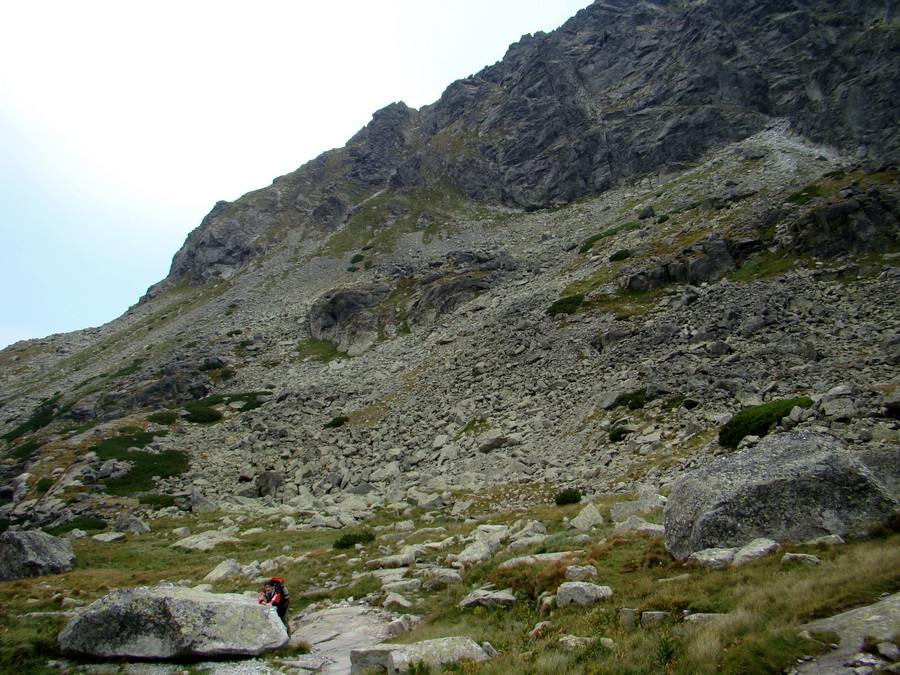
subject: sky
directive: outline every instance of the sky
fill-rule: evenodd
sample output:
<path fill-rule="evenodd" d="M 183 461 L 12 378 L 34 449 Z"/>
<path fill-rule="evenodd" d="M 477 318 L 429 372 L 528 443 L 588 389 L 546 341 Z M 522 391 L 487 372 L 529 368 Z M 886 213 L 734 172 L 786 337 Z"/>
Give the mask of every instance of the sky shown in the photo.
<path fill-rule="evenodd" d="M 400 100 L 415 108 L 435 102 L 448 85 L 502 59 L 508 46 L 525 34 L 556 29 L 591 0 L 82 0 L 0 1 L 0 345 L 101 325 L 118 317 L 167 274 L 174 254 L 219 199 L 231 201 L 293 170 L 327 150 L 344 145 L 382 107 Z"/>

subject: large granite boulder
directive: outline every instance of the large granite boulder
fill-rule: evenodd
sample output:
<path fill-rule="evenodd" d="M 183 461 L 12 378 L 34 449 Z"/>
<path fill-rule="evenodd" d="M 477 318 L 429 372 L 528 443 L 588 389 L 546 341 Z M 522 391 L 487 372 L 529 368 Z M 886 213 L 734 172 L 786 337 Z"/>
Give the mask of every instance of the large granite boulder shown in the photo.
<path fill-rule="evenodd" d="M 754 539 L 762 537 L 781 542 L 799 542 L 830 534 L 862 535 L 900 511 L 900 504 L 868 468 L 830 436 L 810 431 L 800 431 L 768 437 L 752 448 L 724 457 L 681 478 L 675 483 L 665 510 L 665 540 L 667 549 L 679 560 L 703 549 L 741 546 Z"/>
<path fill-rule="evenodd" d="M 16 579 L 64 573 L 72 569 L 75 557 L 70 540 L 58 538 L 37 530 L 6 532 L 0 536 L 0 581 L 7 581 Z"/>
<path fill-rule="evenodd" d="M 278 616 L 252 598 L 235 594 L 216 594 L 174 585 L 119 590 L 108 594 L 74 616 L 59 636 L 59 646 L 65 653 L 100 658 L 138 658 L 164 660 L 171 659 L 255 656 L 267 650 L 279 649 L 288 641 L 287 631 Z"/>

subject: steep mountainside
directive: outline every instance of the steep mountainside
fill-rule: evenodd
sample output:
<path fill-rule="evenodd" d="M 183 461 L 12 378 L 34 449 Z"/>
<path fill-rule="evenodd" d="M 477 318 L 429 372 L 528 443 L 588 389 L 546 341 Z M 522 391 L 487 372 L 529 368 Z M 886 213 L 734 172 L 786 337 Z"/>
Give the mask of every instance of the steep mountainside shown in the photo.
<path fill-rule="evenodd" d="M 346 144 L 232 203 L 219 202 L 174 257 L 170 274 L 120 318 L 103 327 L 16 344 L 0 353 L 0 430 L 4 443 L 1 519 L 58 525 L 79 515 L 116 512 L 151 494 L 172 496 L 186 510 L 208 498 L 225 505 L 260 501 L 293 510 L 336 508 L 351 495 L 384 504 L 413 493 L 459 491 L 517 504 L 544 495 L 541 485 L 575 484 L 593 493 L 666 486 L 681 473 L 732 449 L 717 438 L 722 424 L 741 408 L 798 398 L 776 428 L 811 427 L 830 433 L 856 450 L 896 493 L 897 403 L 900 185 L 894 164 L 900 151 L 896 102 L 900 77 L 900 20 L 892 2 L 616 2 L 595 2 L 553 33 L 525 37 L 498 63 L 449 87 L 439 101 L 418 111 L 399 103 L 387 107 Z"/>

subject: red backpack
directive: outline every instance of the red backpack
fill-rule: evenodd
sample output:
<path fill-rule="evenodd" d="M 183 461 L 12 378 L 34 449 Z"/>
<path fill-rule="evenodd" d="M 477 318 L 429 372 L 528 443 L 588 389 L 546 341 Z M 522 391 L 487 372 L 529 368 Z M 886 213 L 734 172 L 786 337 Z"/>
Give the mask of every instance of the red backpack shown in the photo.
<path fill-rule="evenodd" d="M 281 601 L 277 604 L 278 608 L 286 607 L 290 600 L 290 595 L 286 587 L 283 579 L 278 577 L 273 577 L 268 581 L 273 584 L 276 591 L 281 597 Z"/>

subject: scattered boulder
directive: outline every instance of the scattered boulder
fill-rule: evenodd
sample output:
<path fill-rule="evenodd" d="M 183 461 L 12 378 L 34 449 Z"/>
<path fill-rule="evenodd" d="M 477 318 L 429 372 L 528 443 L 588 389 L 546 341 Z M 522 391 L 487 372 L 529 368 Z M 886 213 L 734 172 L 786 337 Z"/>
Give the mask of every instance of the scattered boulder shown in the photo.
<path fill-rule="evenodd" d="M 461 661 L 483 662 L 490 658 L 487 652 L 473 640 L 467 637 L 449 637 L 423 641 L 406 645 L 394 644 L 380 644 L 370 648 L 351 650 L 351 673 L 356 674 L 382 669 L 389 673 L 409 673 L 412 666 L 422 663 L 430 667 L 446 666 Z"/>
<path fill-rule="evenodd" d="M 123 532 L 104 532 L 91 537 L 91 540 L 98 543 L 113 543 L 127 540 L 127 535 Z"/>
<path fill-rule="evenodd" d="M 0 581 L 4 581 L 69 572 L 73 566 L 75 557 L 71 542 L 67 539 L 61 539 L 37 530 L 6 532 L 0 536 Z"/>
<path fill-rule="evenodd" d="M 564 582 L 559 587 L 557 591 L 557 604 L 560 608 L 571 604 L 575 604 L 581 606 L 585 606 L 599 602 L 612 597 L 614 591 L 608 586 L 602 586 L 586 582 Z"/>
<path fill-rule="evenodd" d="M 116 532 L 139 534 L 144 534 L 150 532 L 150 527 L 141 519 L 129 513 L 123 512 L 119 513 L 113 526 L 113 530 Z"/>
<path fill-rule="evenodd" d="M 595 566 L 591 565 L 582 566 L 572 565 L 567 568 L 565 572 L 565 579 L 568 581 L 585 581 L 590 578 L 598 576 L 598 572 Z"/>
<path fill-rule="evenodd" d="M 477 589 L 465 597 L 458 605 L 462 608 L 470 608 L 480 606 L 492 608 L 501 607 L 508 607 L 516 604 L 517 600 L 510 589 L 499 591 L 481 589 Z"/>
<path fill-rule="evenodd" d="M 172 585 L 116 590 L 81 611 L 72 618 L 59 637 L 59 646 L 65 653 L 98 658 L 122 658 L 171 659 L 251 656 L 282 647 L 289 638 L 281 620 L 253 598 L 235 594 L 218 594 Z"/>
<path fill-rule="evenodd" d="M 732 563 L 738 549 L 736 548 L 708 548 L 693 552 L 688 558 L 689 563 L 701 566 L 710 569 L 721 569 L 726 567 Z"/>
<path fill-rule="evenodd" d="M 862 534 L 883 523 L 900 511 L 900 504 L 859 460 L 829 436 L 814 431 L 797 431 L 767 437 L 753 447 L 719 459 L 676 480 L 665 510 L 665 529 L 666 547 L 676 558 L 683 559 L 704 548 L 741 546 L 758 537 L 800 542 L 819 536 L 831 534 Z"/>
<path fill-rule="evenodd" d="M 664 535 L 664 526 L 646 521 L 645 519 L 634 515 L 621 522 L 616 523 L 615 527 L 615 531 L 620 532 L 632 532 L 643 533 L 652 536 L 660 536 Z"/>
<path fill-rule="evenodd" d="M 779 547 L 778 543 L 770 539 L 762 538 L 757 538 L 742 547 L 736 552 L 732 561 L 732 565 L 737 566 L 741 566 L 757 559 L 770 555 L 776 551 Z"/>
<path fill-rule="evenodd" d="M 558 641 L 560 647 L 568 651 L 573 651 L 587 648 L 596 642 L 596 638 L 590 637 L 583 637 L 567 634 L 560 637 Z"/>
<path fill-rule="evenodd" d="M 226 559 L 221 562 L 203 578 L 203 583 L 211 583 L 225 579 L 237 577 L 242 575 L 245 567 L 233 559 Z"/>
<path fill-rule="evenodd" d="M 208 531 L 188 536 L 172 544 L 173 547 L 182 548 L 189 550 L 206 551 L 210 551 L 216 546 L 223 543 L 233 543 L 240 540 L 219 531 Z"/>
<path fill-rule="evenodd" d="M 590 502 L 579 514 L 568 523 L 567 529 L 589 530 L 591 528 L 603 524 L 604 520 L 602 515 L 597 507 Z"/>

